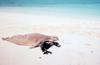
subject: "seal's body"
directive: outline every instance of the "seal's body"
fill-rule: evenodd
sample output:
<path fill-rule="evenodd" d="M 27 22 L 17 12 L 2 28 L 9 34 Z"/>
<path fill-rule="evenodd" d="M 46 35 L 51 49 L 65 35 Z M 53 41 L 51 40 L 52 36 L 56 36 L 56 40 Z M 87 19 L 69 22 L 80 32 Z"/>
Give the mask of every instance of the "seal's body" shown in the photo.
<path fill-rule="evenodd" d="M 32 34 L 18 35 L 17 35 L 10 37 L 2 38 L 2 39 L 13 43 L 17 45 L 27 46 L 31 46 L 31 48 L 35 48 L 40 46 L 41 45 L 46 41 L 53 42 L 58 40 L 58 37 L 54 36 L 50 36 L 38 33 L 32 33 Z M 51 42 L 50 44 L 52 44 Z"/>

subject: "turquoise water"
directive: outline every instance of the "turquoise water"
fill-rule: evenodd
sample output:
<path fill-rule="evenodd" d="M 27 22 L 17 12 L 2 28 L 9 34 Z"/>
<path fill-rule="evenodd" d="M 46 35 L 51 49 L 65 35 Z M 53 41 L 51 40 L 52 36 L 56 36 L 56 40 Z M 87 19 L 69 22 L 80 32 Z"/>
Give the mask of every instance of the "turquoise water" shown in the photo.
<path fill-rule="evenodd" d="M 62 5 L 53 5 L 41 6 L 37 5 L 39 6 L 8 6 L 4 7 L 6 6 L 0 7 L 0 11 L 9 11 L 7 10 L 12 11 L 17 11 L 24 12 L 33 13 L 34 12 L 38 14 L 39 13 L 49 14 L 60 15 L 58 14 L 66 16 L 67 15 L 72 15 L 70 16 L 74 15 L 72 16 L 79 15 L 83 15 L 81 16 L 85 15 L 92 16 L 98 16 L 96 17 L 100 16 L 100 4 L 64 4 Z"/>
<path fill-rule="evenodd" d="M 55 12 L 58 13 L 56 12 L 63 14 L 63 13 L 66 14 L 66 13 L 69 14 L 67 13 L 72 14 L 82 14 L 80 13 L 84 14 L 95 15 L 100 15 L 100 0 L 0 0 L 0 5 L 1 9 L 3 7 L 15 7 L 13 9 L 19 8 L 20 10 L 23 9 L 26 11 L 37 11 L 41 12 L 39 11 L 51 12 Z"/>
<path fill-rule="evenodd" d="M 48 5 L 53 5 L 58 4 L 56 5 L 63 4 L 96 4 L 100 3 L 100 0 L 0 0 L 0 6 L 35 6 Z"/>
<path fill-rule="evenodd" d="M 23 10 L 32 12 L 33 11 L 40 11 L 38 12 L 44 11 L 49 13 L 50 12 L 54 12 L 58 13 L 56 12 L 61 13 L 65 13 L 63 14 L 68 13 L 73 13 L 71 14 L 80 13 L 84 14 L 82 13 L 87 14 L 100 15 L 100 4 L 65 4 L 61 5 L 48 5 L 44 6 L 46 5 L 42 6 L 37 5 L 39 6 L 4 6 L 0 7 L 0 9 L 6 9 L 17 10 L 21 10 L 19 11 Z"/>
<path fill-rule="evenodd" d="M 65 4 L 61 5 L 55 5 L 41 6 L 15 6 L 17 7 L 13 6 L 6 6 L 0 7 L 0 12 L 16 13 L 20 14 L 29 15 L 30 17 L 32 16 L 36 16 L 34 15 L 41 17 L 39 18 L 44 18 L 40 20 L 42 20 L 41 23 L 45 22 L 44 21 L 48 23 L 50 19 L 52 21 L 50 22 L 54 22 L 52 23 L 50 24 L 54 24 L 53 23 L 56 22 L 57 25 L 58 21 L 60 22 L 58 23 L 62 23 L 64 24 L 65 22 L 70 23 L 70 22 L 73 23 L 80 23 L 78 22 L 87 23 L 100 23 L 100 4 Z M 46 17 L 49 19 L 45 20 L 45 18 Z M 34 21 L 34 18 L 33 19 Z M 59 21 L 60 20 L 62 21 Z"/>

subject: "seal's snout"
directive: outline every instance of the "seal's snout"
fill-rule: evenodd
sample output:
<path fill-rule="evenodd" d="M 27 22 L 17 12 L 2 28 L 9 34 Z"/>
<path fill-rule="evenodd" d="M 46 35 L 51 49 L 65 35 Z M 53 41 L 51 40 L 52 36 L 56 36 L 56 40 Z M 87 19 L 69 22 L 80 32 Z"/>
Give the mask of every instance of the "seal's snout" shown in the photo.
<path fill-rule="evenodd" d="M 62 47 L 61 46 L 58 42 L 53 42 L 54 45 L 58 47 Z"/>
<path fill-rule="evenodd" d="M 59 47 L 61 47 L 61 45 L 56 46 Z"/>

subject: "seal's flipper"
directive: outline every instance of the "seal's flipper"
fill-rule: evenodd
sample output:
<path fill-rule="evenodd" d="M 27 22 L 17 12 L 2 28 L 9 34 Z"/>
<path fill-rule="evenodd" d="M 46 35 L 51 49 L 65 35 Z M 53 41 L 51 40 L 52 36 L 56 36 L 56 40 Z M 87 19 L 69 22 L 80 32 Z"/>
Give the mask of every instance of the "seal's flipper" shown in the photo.
<path fill-rule="evenodd" d="M 47 51 L 42 54 L 52 54 L 52 52 L 51 51 Z"/>

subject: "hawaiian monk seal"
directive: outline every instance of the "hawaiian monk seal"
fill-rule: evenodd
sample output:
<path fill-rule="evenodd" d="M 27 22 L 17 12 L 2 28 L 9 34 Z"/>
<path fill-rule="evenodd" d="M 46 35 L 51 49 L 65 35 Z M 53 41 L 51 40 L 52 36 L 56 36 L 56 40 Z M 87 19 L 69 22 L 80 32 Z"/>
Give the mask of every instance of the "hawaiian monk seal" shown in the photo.
<path fill-rule="evenodd" d="M 40 46 L 41 45 L 46 41 L 48 41 L 52 43 L 49 44 L 54 44 L 52 42 L 57 41 L 59 40 L 57 36 L 50 36 L 38 33 L 32 33 L 32 34 L 18 35 L 14 35 L 16 36 L 2 38 L 2 39 L 13 43 L 17 45 L 27 46 L 31 46 L 31 48 L 35 48 Z"/>

